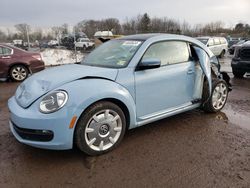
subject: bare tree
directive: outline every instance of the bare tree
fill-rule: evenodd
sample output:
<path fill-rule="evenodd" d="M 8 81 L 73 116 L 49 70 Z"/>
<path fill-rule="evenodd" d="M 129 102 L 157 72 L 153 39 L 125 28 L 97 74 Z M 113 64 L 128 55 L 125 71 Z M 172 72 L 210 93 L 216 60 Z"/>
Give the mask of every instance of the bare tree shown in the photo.
<path fill-rule="evenodd" d="M 99 30 L 100 21 L 96 20 L 84 20 L 80 22 L 74 27 L 76 32 L 84 32 L 88 37 L 92 38 L 94 36 L 95 32 Z"/>
<path fill-rule="evenodd" d="M 30 37 L 32 41 L 34 41 L 39 40 L 37 41 L 42 40 L 43 36 L 42 29 L 38 28 L 40 29 L 36 29 L 34 32 L 30 33 Z"/>
<path fill-rule="evenodd" d="M 59 36 L 60 32 L 60 27 L 56 26 L 54 26 L 51 28 L 52 32 L 52 36 L 55 38 L 57 38 Z"/>
<path fill-rule="evenodd" d="M 137 23 L 135 19 L 130 19 L 130 21 L 127 17 L 126 20 L 126 22 L 122 24 L 123 35 L 124 34 L 126 35 L 133 34 L 137 33 L 136 27 Z"/>
<path fill-rule="evenodd" d="M 15 25 L 15 27 L 18 32 L 18 35 L 19 33 L 21 37 L 24 41 L 25 40 L 27 36 L 27 32 L 31 32 L 29 31 L 31 30 L 29 25 L 25 23 L 21 23 L 23 24 L 19 24 Z"/>
<path fill-rule="evenodd" d="M 181 31 L 182 34 L 185 35 L 192 35 L 191 26 L 188 22 L 184 20 L 180 27 Z"/>
<path fill-rule="evenodd" d="M 115 18 L 109 18 L 102 20 L 98 23 L 100 24 L 99 27 L 102 30 L 106 30 L 111 31 L 115 34 L 119 34 L 121 31 L 121 26 L 119 20 Z"/>
<path fill-rule="evenodd" d="M 4 34 L 4 32 L 0 30 L 0 42 L 6 42 L 7 40 L 7 36 L 5 32 Z"/>

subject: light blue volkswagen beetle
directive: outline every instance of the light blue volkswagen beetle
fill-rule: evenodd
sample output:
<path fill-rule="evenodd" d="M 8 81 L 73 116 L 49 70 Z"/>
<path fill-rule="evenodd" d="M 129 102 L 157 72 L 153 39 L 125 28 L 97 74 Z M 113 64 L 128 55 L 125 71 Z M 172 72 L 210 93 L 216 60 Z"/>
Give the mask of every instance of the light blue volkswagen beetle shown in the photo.
<path fill-rule="evenodd" d="M 106 42 L 91 53 L 80 64 L 68 65 L 48 69 L 33 75 L 23 82 L 17 89 L 15 96 L 9 99 L 8 104 L 10 112 L 10 129 L 19 142 L 39 148 L 54 149 L 59 150 L 72 148 L 74 144 L 82 151 L 90 155 L 100 155 L 113 149 L 121 142 L 126 130 L 147 124 L 173 115 L 200 107 L 209 112 L 217 112 L 223 108 L 227 100 L 229 88 L 220 71 L 217 59 L 207 47 L 197 40 L 192 38 L 178 35 L 160 34 L 144 34 L 124 37 Z"/>

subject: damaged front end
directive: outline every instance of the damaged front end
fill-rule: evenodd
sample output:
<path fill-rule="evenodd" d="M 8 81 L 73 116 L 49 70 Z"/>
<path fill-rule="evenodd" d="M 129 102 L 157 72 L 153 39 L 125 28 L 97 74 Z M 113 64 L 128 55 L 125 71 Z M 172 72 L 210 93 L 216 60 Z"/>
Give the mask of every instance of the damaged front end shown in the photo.
<path fill-rule="evenodd" d="M 212 77 L 222 79 L 226 82 L 228 86 L 228 90 L 231 91 L 232 91 L 232 86 L 230 82 L 230 78 L 227 72 L 223 71 L 221 71 L 221 66 L 219 61 L 217 57 L 216 56 L 212 56 L 214 57 L 210 58 L 211 68 Z"/>
<path fill-rule="evenodd" d="M 212 91 L 212 80 L 216 78 L 225 80 L 228 86 L 228 90 L 230 91 L 232 90 L 232 86 L 230 83 L 230 78 L 226 72 L 221 72 L 220 69 L 221 68 L 220 63 L 217 57 L 212 54 L 213 53 L 208 54 L 205 50 L 199 47 L 195 46 L 194 45 L 194 49 L 198 57 L 200 65 L 205 76 L 206 80 L 208 84 L 208 88 L 209 94 L 208 96 L 210 96 Z"/>

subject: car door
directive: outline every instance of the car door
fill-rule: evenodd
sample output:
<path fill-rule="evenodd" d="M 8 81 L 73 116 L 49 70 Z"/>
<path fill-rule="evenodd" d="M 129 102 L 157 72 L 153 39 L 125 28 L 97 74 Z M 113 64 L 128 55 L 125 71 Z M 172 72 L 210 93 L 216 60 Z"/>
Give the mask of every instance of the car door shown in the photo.
<path fill-rule="evenodd" d="M 12 53 L 12 49 L 1 46 L 0 47 L 0 78 L 5 78 L 7 76 L 8 72 L 7 73 L 8 69 L 8 65 L 10 62 L 11 57 Z"/>
<path fill-rule="evenodd" d="M 190 60 L 189 46 L 186 42 L 178 41 L 166 41 L 153 44 L 149 47 L 142 58 L 142 60 L 146 60 L 152 58 L 161 60 L 161 65 L 159 68 L 144 70 L 137 70 L 135 73 L 136 104 L 137 112 L 137 117 L 140 119 L 144 119 L 158 113 L 163 113 L 169 110 L 173 110 L 189 104 L 193 98 L 194 85 L 195 73 L 195 63 Z"/>

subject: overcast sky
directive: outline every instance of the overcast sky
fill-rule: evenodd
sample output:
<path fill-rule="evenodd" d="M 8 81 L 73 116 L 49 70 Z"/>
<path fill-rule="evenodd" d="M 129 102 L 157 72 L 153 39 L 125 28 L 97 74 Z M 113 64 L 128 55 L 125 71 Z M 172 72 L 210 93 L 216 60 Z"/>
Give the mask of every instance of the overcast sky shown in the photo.
<path fill-rule="evenodd" d="M 250 24 L 250 0 L 102 0 L 55 0 L 0 0 L 0 27 L 12 26 L 19 23 L 27 23 L 34 27 L 48 27 L 65 23 L 67 23 L 72 26 L 78 22 L 85 19 L 100 19 L 112 17 L 117 18 L 122 22 L 125 21 L 126 17 L 131 18 L 139 14 L 142 14 L 146 12 L 152 17 L 156 16 L 159 17 L 165 17 L 174 18 L 180 21 L 185 20 L 191 24 L 202 23 L 221 20 L 228 26 L 232 26 L 239 21 Z"/>

